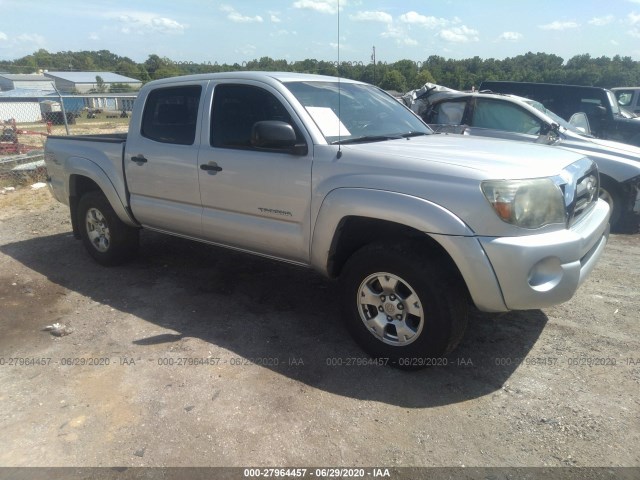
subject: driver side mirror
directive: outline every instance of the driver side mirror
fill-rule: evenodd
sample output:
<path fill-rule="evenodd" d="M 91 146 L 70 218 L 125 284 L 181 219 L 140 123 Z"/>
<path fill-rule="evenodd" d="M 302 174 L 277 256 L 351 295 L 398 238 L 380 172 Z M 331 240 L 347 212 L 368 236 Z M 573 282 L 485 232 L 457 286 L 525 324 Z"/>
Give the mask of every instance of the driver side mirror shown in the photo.
<path fill-rule="evenodd" d="M 280 121 L 259 121 L 253 125 L 251 133 L 251 146 L 261 149 L 275 151 L 285 151 L 294 155 L 306 155 L 308 151 L 306 144 L 298 144 L 296 134 L 294 129 L 290 124 Z"/>

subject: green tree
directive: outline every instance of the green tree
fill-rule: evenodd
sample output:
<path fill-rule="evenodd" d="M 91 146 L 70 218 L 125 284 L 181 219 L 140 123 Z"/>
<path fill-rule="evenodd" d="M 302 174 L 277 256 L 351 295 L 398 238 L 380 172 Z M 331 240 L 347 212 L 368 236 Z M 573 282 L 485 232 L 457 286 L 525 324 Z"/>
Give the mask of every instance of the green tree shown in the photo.
<path fill-rule="evenodd" d="M 397 70 L 389 70 L 385 75 L 380 83 L 380 87 L 386 90 L 391 90 L 403 93 L 407 91 L 407 85 L 406 80 L 402 73 Z"/>
<path fill-rule="evenodd" d="M 135 90 L 132 85 L 123 83 L 112 83 L 109 88 L 109 92 L 114 93 L 123 93 L 134 92 Z"/>
<path fill-rule="evenodd" d="M 47 50 L 43 49 L 39 49 L 38 51 L 33 54 L 33 58 L 35 65 L 39 68 L 47 69 L 52 67 L 52 56 Z"/>
<path fill-rule="evenodd" d="M 318 61 L 314 59 L 304 59 L 306 60 L 294 62 L 292 65 L 292 70 L 296 72 L 305 73 L 310 73 L 312 74 L 317 72 Z"/>
<path fill-rule="evenodd" d="M 181 71 L 177 64 L 165 57 L 160 58 L 157 54 L 153 54 L 148 57 L 144 64 L 144 67 L 151 79 L 159 79 L 182 75 L 187 72 Z"/>
<path fill-rule="evenodd" d="M 139 79 L 138 76 L 140 72 L 139 67 L 132 61 L 123 60 L 118 63 L 115 69 L 115 73 L 131 78 Z"/>
<path fill-rule="evenodd" d="M 157 70 L 164 66 L 164 62 L 159 56 L 155 54 L 151 54 L 148 58 L 143 65 L 148 74 L 152 78 L 154 78 L 154 75 Z"/>
<path fill-rule="evenodd" d="M 332 62 L 320 61 L 319 63 L 318 61 L 318 66 L 317 73 L 323 75 L 334 76 L 338 76 L 339 73 L 337 68 Z"/>
<path fill-rule="evenodd" d="M 419 89 L 427 83 L 436 83 L 436 81 L 432 74 L 426 69 L 422 69 L 414 78 L 413 82 L 408 84 L 409 89 Z"/>
<path fill-rule="evenodd" d="M 391 64 L 379 60 L 376 65 L 344 62 L 337 66 L 334 62 L 320 61 L 313 59 L 290 62 L 264 57 L 250 61 L 243 66 L 237 64 L 178 64 L 167 58 L 151 53 L 145 62 L 139 63 L 106 50 L 73 52 L 69 51 L 51 53 L 44 49 L 40 49 L 31 54 L 11 61 L 0 60 L 0 70 L 12 73 L 33 73 L 42 70 L 74 70 L 115 72 L 145 82 L 153 79 L 190 73 L 222 72 L 244 70 L 291 71 L 331 75 L 360 80 L 401 91 L 411 88 L 418 88 L 428 81 L 458 89 L 468 89 L 484 80 L 503 80 L 577 84 L 601 86 L 608 88 L 619 86 L 634 86 L 640 84 L 640 62 L 618 55 L 611 58 L 603 56 L 594 58 L 587 54 L 576 55 L 566 62 L 559 56 L 540 52 L 531 52 L 503 59 L 473 57 L 465 59 L 448 59 L 436 55 L 428 56 L 419 69 L 414 59 L 404 59 Z"/>
<path fill-rule="evenodd" d="M 98 76 L 95 77 L 96 83 L 97 88 L 95 90 L 99 93 L 104 93 L 107 91 L 107 87 L 102 77 L 98 75 Z"/>
<path fill-rule="evenodd" d="M 412 60 L 405 59 L 396 62 L 390 65 L 390 68 L 400 72 L 409 86 L 415 83 L 415 78 L 418 73 L 418 68 L 416 62 Z"/>

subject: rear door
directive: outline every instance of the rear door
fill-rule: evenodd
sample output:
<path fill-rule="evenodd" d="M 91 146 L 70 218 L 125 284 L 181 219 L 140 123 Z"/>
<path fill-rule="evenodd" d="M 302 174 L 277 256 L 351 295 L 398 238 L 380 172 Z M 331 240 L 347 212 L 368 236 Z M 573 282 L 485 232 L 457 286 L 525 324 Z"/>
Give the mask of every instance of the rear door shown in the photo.
<path fill-rule="evenodd" d="M 200 130 L 199 114 L 202 110 L 207 82 L 193 82 L 157 88 L 149 93 L 146 100 L 139 132 L 128 136 L 124 160 L 124 168 L 130 195 L 130 205 L 137 220 L 144 226 L 189 236 L 200 237 L 202 209 L 198 181 L 198 158 Z"/>
<path fill-rule="evenodd" d="M 210 241 L 305 264 L 309 261 L 312 143 L 295 113 L 277 90 L 259 82 L 223 82 L 210 86 L 213 96 L 211 115 L 205 128 L 199 159 L 199 179 L 203 210 L 202 221 L 204 238 Z M 285 151 L 259 149 L 252 147 L 250 139 L 253 125 L 257 122 L 268 120 L 282 121 L 293 125 L 299 144 L 307 143 L 308 154 L 295 155 Z"/>

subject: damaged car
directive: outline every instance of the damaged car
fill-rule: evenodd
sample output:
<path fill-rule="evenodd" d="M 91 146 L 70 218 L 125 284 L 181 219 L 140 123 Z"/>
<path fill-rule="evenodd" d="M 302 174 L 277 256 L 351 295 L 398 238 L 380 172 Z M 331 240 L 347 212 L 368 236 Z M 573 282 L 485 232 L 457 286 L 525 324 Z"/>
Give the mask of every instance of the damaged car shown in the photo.
<path fill-rule="evenodd" d="M 600 197 L 608 202 L 612 211 L 610 223 L 615 231 L 637 232 L 640 210 L 640 148 L 617 142 L 595 138 L 590 133 L 589 122 L 585 114 L 578 113 L 567 122 L 537 101 L 513 95 L 484 92 L 464 92 L 433 84 L 427 84 L 420 89 L 408 92 L 401 100 L 437 132 L 496 138 L 508 140 L 550 145 L 587 155 L 596 162 L 600 171 L 601 184 Z"/>

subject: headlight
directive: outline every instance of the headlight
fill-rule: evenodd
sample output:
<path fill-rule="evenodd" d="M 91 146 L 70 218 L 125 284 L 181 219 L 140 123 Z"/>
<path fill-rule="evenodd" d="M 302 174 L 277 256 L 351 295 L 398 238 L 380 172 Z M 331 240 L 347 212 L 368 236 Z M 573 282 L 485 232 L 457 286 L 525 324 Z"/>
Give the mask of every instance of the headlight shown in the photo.
<path fill-rule="evenodd" d="M 562 192 L 558 186 L 549 178 L 517 180 L 494 180 L 482 182 L 481 186 L 483 193 L 498 215 L 503 221 L 520 227 L 532 229 L 555 223 L 565 223 L 565 209 Z"/>

